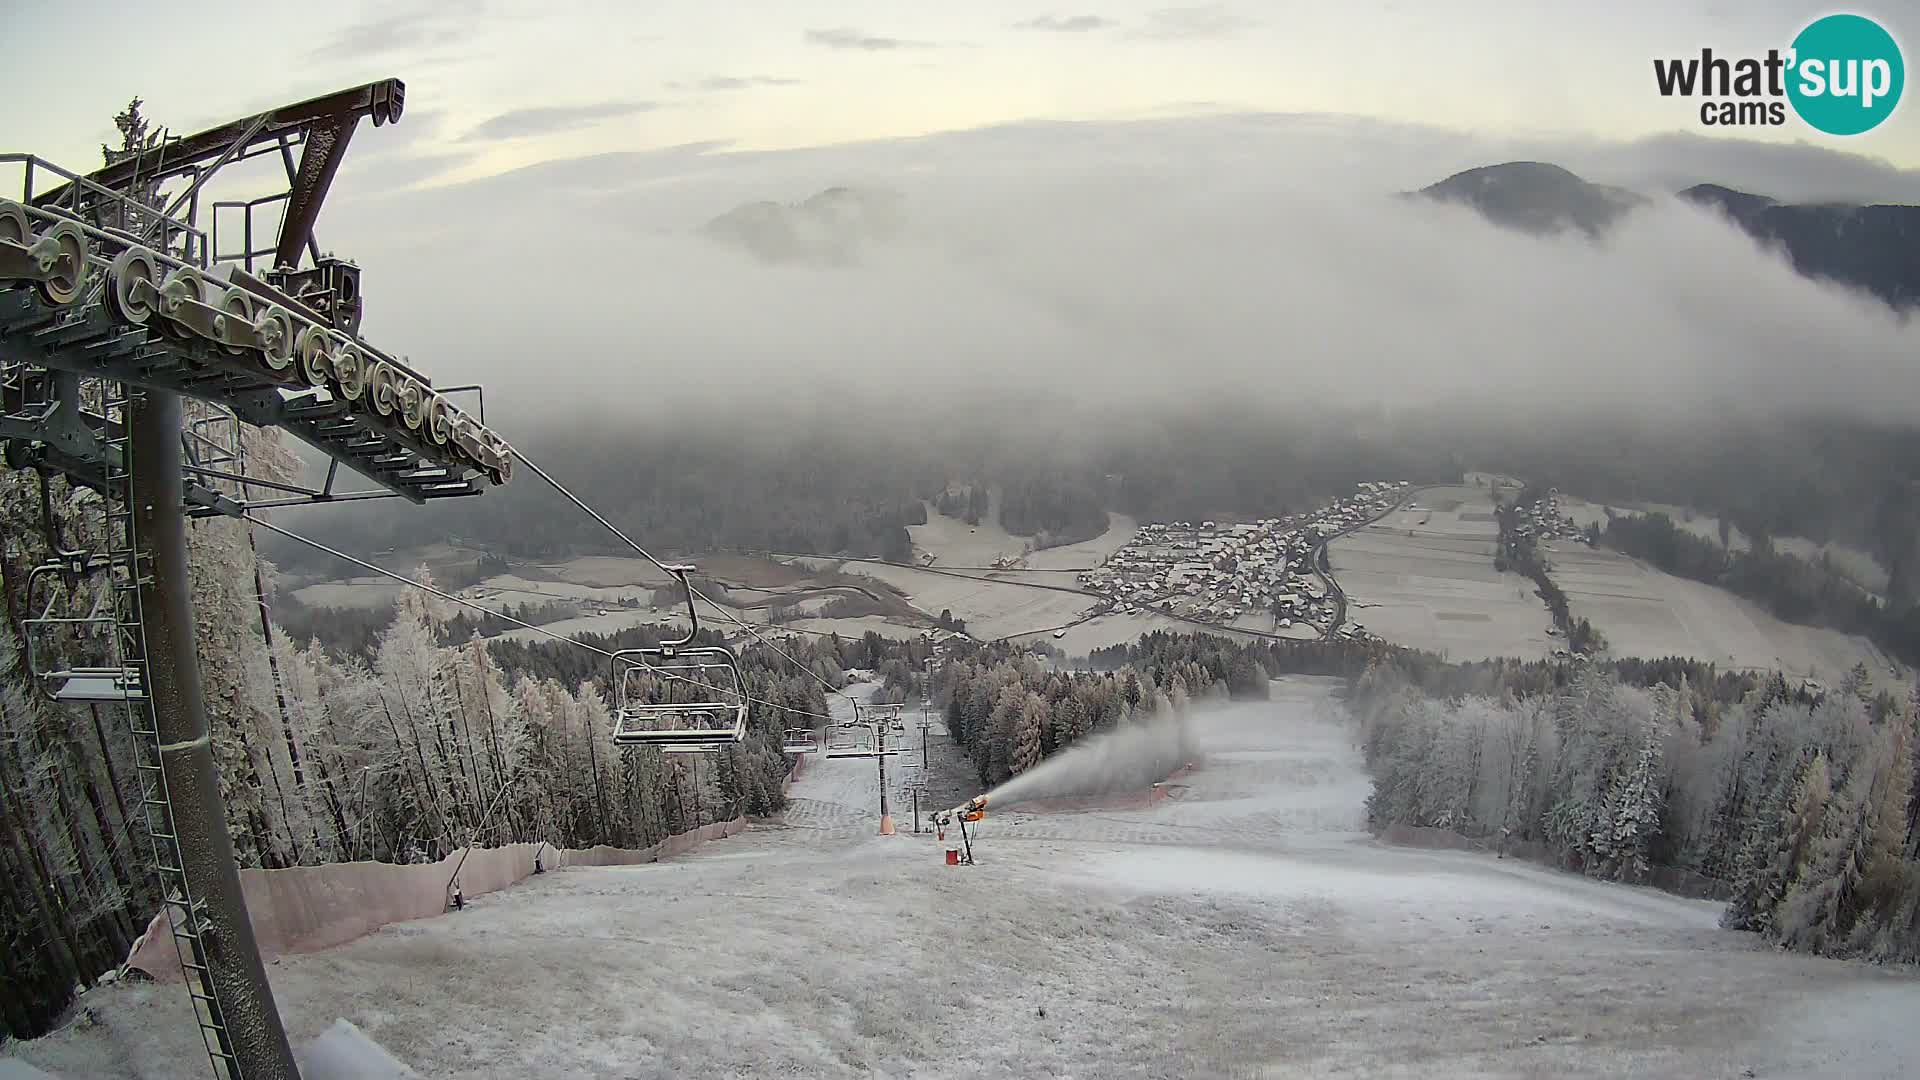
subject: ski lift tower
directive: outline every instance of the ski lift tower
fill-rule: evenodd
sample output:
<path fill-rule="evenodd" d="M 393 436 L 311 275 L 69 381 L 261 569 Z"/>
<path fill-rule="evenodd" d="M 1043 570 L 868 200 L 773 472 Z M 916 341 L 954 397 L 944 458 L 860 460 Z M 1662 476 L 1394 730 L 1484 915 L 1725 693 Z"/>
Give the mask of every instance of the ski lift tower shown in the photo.
<path fill-rule="evenodd" d="M 474 495 L 511 477 L 513 451 L 486 427 L 477 387 L 436 387 L 422 372 L 361 338 L 361 269 L 321 252 L 312 230 L 348 143 L 363 119 L 380 126 L 400 120 L 404 84 L 388 79 L 254 115 L 187 137 L 150 141 L 91 174 L 75 173 L 30 154 L 0 154 L 0 178 L 19 172 L 18 198 L 0 198 L 0 435 L 6 467 L 57 475 L 99 494 L 104 518 L 93 550 L 65 549 L 50 511 L 46 524 L 57 557 L 34 576 L 24 630 L 33 679 L 54 701 L 108 702 L 124 710 L 136 750 L 136 773 L 161 891 L 197 1020 L 216 1074 L 229 1080 L 280 1080 L 298 1075 L 249 922 L 210 747 L 187 583 L 187 517 L 242 516 L 267 508 L 387 498 L 418 503 Z M 240 424 L 283 429 L 331 459 L 320 488 L 247 475 Z M 284 178 L 284 191 L 241 202 L 208 202 L 210 181 L 250 159 Z M 335 489 L 342 464 L 371 483 L 355 490 Z M 222 217 L 238 224 L 238 244 L 221 246 Z M 253 221 L 278 215 L 277 227 L 257 230 Z"/>
<path fill-rule="evenodd" d="M 887 733 L 902 727 L 900 704 L 869 704 L 855 701 L 852 729 L 865 733 L 867 737 L 850 745 L 829 745 L 826 751 L 827 758 L 874 758 L 878 768 L 880 831 L 882 835 L 893 835 L 893 827 L 889 805 L 886 776 L 886 758 L 903 753 L 901 749 L 887 747 Z"/>

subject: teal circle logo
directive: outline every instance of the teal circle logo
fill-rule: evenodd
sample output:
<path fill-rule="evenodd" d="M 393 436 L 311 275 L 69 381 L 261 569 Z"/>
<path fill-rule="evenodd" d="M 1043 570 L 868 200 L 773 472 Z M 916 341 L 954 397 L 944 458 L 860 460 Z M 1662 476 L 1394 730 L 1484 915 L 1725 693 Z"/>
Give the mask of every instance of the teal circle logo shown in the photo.
<path fill-rule="evenodd" d="M 1827 135 L 1849 136 L 1867 132 L 1885 121 L 1899 103 L 1904 84 L 1904 66 L 1899 47 L 1889 32 L 1873 20 L 1854 14 L 1837 14 L 1821 18 L 1805 27 L 1792 42 L 1793 57 L 1787 90 L 1793 108 L 1803 121 Z"/>

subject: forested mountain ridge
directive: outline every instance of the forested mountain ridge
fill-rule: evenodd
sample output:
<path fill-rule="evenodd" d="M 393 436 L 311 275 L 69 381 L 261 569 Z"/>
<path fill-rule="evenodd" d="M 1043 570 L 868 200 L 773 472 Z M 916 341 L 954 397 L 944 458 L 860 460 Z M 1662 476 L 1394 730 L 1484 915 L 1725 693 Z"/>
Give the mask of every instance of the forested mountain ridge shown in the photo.
<path fill-rule="evenodd" d="M 1810 278 L 1830 280 L 1869 292 L 1897 310 L 1920 306 L 1920 206 L 1880 204 L 1870 205 L 1838 204 L 1798 205 L 1783 204 L 1763 195 L 1750 194 L 1715 185 L 1702 184 L 1679 192 L 1682 198 L 1716 208 L 1765 245 L 1784 249 L 1796 270 Z"/>
<path fill-rule="evenodd" d="M 1809 278 L 1836 282 L 1866 292 L 1899 311 L 1920 305 L 1920 206 L 1834 203 L 1794 205 L 1717 184 L 1699 184 L 1676 193 L 1683 200 L 1713 208 L 1766 247 L 1783 250 L 1797 272 Z M 1512 162 L 1466 170 L 1422 189 L 1418 196 L 1471 206 L 1497 224 L 1535 233 L 1551 232 L 1571 226 L 1597 237 L 1648 199 L 1625 189 L 1592 183 L 1559 166 L 1538 162 Z"/>

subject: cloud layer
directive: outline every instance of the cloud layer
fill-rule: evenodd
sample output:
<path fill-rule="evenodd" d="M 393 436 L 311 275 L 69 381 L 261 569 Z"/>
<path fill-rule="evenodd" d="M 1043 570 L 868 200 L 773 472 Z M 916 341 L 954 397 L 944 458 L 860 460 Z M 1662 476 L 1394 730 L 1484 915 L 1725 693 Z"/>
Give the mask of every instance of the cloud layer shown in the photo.
<path fill-rule="evenodd" d="M 1096 31 L 1113 27 L 1118 25 L 1114 20 L 1091 14 L 1064 16 L 1049 14 L 1022 21 L 1015 24 L 1016 29 L 1034 30 L 1065 33 L 1076 33 Z"/>
<path fill-rule="evenodd" d="M 1140 36 L 1168 40 L 1197 40 L 1227 38 L 1258 25 L 1254 21 L 1221 4 L 1198 5 L 1157 9 L 1148 14 L 1147 23 L 1139 32 Z"/>
<path fill-rule="evenodd" d="M 888 51 L 932 48 L 934 43 L 872 34 L 851 28 L 810 29 L 805 33 L 808 43 L 834 49 L 866 51 Z"/>
<path fill-rule="evenodd" d="M 356 201 L 344 175 L 329 237 L 368 266 L 368 333 L 445 381 L 486 381 L 490 414 L 527 421 L 592 415 L 650 424 L 669 416 L 754 425 L 792 405 L 853 393 L 894 399 L 922 417 L 946 402 L 981 411 L 1043 395 L 1131 410 L 1216 403 L 1269 408 L 1277 419 L 1351 405 L 1639 416 L 1726 409 L 1846 411 L 1901 422 L 1920 393 L 1920 333 L 1868 298 L 1806 280 L 1726 223 L 1640 182 L 1703 164 L 1699 146 L 1530 146 L 1527 153 L 1449 133 L 1326 117 L 1213 117 L 1131 124 L 1032 124 L 919 139 L 776 153 L 717 153 L 702 147 L 559 162 L 460 187 Z M 1594 179 L 1632 184 L 1657 197 L 1597 244 L 1576 236 L 1542 239 L 1492 227 L 1466 209 L 1389 197 L 1466 167 L 1516 157 L 1557 159 Z M 769 265 L 698 233 L 702 223 L 744 202 L 796 202 L 836 183 L 897 193 L 903 226 L 844 265 Z M 1721 182 L 1782 195 L 1764 176 L 1719 174 Z M 1869 176 L 1838 159 L 1825 172 L 1847 184 Z"/>
<path fill-rule="evenodd" d="M 462 141 L 489 141 L 551 134 L 580 128 L 603 121 L 650 111 L 659 107 L 657 103 L 642 101 L 615 101 L 580 105 L 532 107 L 504 112 L 481 122 L 462 136 Z"/>

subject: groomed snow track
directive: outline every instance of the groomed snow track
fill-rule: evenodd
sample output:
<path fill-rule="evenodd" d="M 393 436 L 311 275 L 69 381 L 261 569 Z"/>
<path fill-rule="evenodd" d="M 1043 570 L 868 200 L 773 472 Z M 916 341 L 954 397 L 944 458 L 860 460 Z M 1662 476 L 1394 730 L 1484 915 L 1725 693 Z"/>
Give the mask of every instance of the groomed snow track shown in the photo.
<path fill-rule="evenodd" d="M 873 761 L 812 761 L 795 785 L 787 819 L 655 866 L 566 870 L 479 900 L 462 913 L 394 927 L 342 948 L 275 964 L 272 980 L 297 1045 L 344 1017 L 425 1075 L 454 1078 L 760 1076 L 1022 1077 L 1359 1076 L 1745 1077 L 1902 1075 L 1920 1049 L 1912 1024 L 1920 989 L 1909 975 L 1772 951 L 1750 936 L 1717 930 L 1715 905 L 1591 881 L 1491 856 L 1382 847 L 1358 829 L 1367 782 L 1322 682 L 1288 679 L 1270 704 L 1236 706 L 1198 718 L 1208 761 L 1178 797 L 1148 809 L 988 816 L 976 845 L 979 866 L 947 868 L 931 836 L 875 836 Z M 119 986 L 83 998 L 88 1021 L 13 1051 L 61 1076 L 158 1078 L 196 1075 L 192 1030 L 170 988 Z"/>

